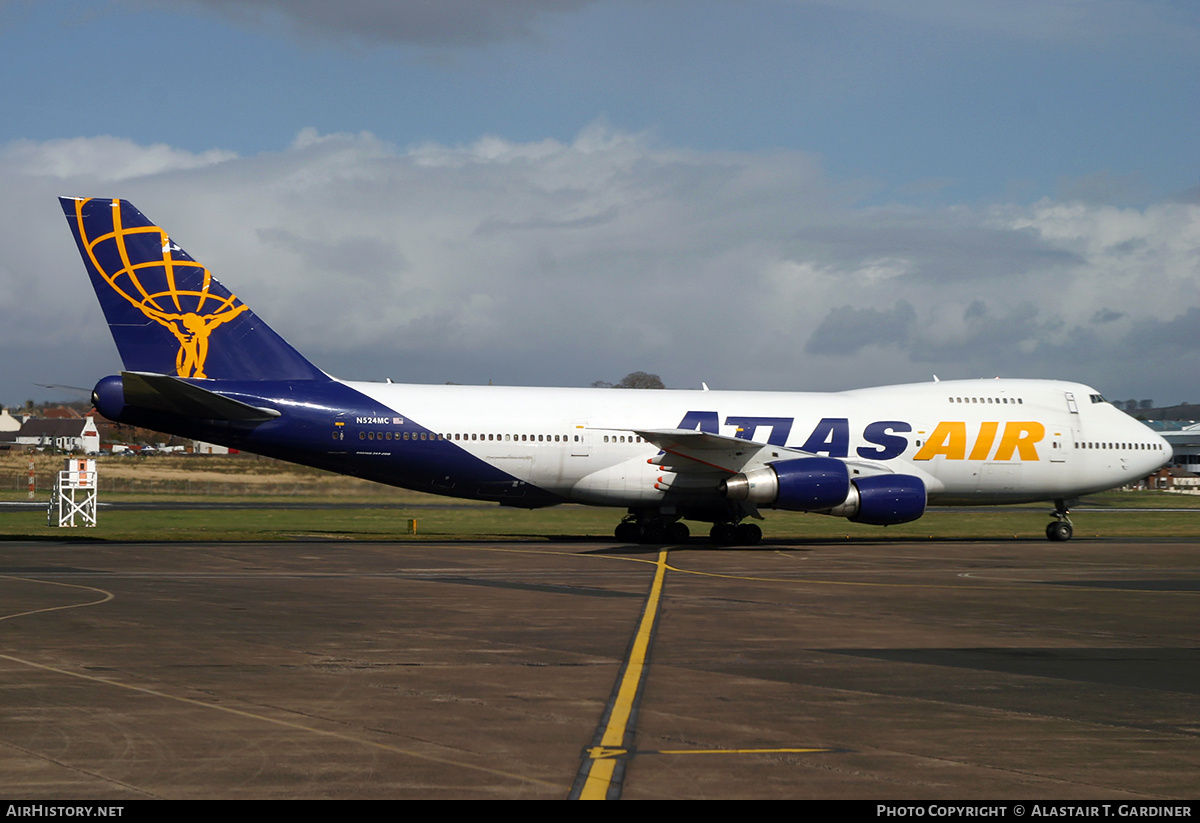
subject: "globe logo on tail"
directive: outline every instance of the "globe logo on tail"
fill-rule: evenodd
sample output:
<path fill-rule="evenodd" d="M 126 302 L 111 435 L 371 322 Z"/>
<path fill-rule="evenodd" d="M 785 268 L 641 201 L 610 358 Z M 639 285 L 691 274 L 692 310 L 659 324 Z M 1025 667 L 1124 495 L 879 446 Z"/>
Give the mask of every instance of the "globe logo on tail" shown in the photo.
<path fill-rule="evenodd" d="M 135 304 L 143 314 L 168 328 L 179 341 L 180 347 L 176 357 L 177 374 L 181 377 L 205 378 L 204 368 L 209 346 L 209 336 L 217 327 L 238 315 L 248 307 L 232 295 L 226 300 L 213 299 L 206 292 L 182 290 L 173 290 L 148 295 L 140 302 Z M 200 313 L 206 302 L 215 304 L 211 312 Z M 182 305 L 194 304 L 196 311 L 182 311 Z M 130 296 L 114 285 L 116 289 L 133 302 Z M 169 311 L 162 308 L 164 303 L 177 311 Z"/>
<path fill-rule="evenodd" d="M 151 225 L 122 226 L 118 200 L 114 202 L 112 232 L 82 240 L 92 263 L 107 285 L 145 316 L 169 330 L 180 345 L 175 360 L 178 377 L 205 378 L 205 365 L 209 351 L 209 338 L 215 330 L 244 312 L 248 307 L 214 280 L 207 269 L 193 260 L 158 227 Z M 101 260 L 113 262 L 107 268 Z"/>

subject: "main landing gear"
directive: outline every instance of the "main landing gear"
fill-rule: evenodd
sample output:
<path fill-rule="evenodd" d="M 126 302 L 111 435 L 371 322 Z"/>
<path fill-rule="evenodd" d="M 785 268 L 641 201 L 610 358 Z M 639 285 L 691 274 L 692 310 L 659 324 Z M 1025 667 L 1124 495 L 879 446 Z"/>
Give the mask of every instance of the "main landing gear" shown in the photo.
<path fill-rule="evenodd" d="M 682 522 L 664 517 L 644 517 L 639 520 L 636 515 L 631 514 L 618 524 L 614 533 L 617 540 L 628 543 L 656 544 L 669 543 L 685 543 L 691 534 L 688 526 Z M 757 545 L 762 539 L 762 530 L 757 524 L 751 523 L 738 524 L 730 521 L 716 522 L 709 532 L 710 540 L 717 546 Z"/>
<path fill-rule="evenodd" d="M 1059 542 L 1070 540 L 1073 534 L 1073 528 L 1068 516 L 1069 512 L 1063 499 L 1055 499 L 1055 511 L 1051 513 L 1055 520 L 1048 524 L 1046 530 L 1046 535 L 1049 540 Z"/>
<path fill-rule="evenodd" d="M 639 521 L 635 516 L 631 515 L 617 525 L 614 535 L 618 541 L 630 543 L 656 544 L 665 543 L 682 543 L 687 541 L 690 535 L 690 530 L 687 525 L 677 520 L 673 521 L 665 518 L 647 518 Z"/>
<path fill-rule="evenodd" d="M 719 546 L 748 545 L 756 545 L 762 541 L 762 529 L 754 523 L 745 523 L 737 524 L 730 522 L 719 522 L 714 524 L 710 531 L 710 538 L 713 543 Z"/>

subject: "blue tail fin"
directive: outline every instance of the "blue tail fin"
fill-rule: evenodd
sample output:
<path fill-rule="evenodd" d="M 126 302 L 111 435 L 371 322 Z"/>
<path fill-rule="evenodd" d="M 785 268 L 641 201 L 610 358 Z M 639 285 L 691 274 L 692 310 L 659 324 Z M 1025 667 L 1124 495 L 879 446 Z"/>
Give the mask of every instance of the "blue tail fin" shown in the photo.
<path fill-rule="evenodd" d="M 103 199 L 59 198 L 126 370 L 198 378 L 253 380 L 329 379 L 319 370 L 262 321 L 242 302 L 127 201 Z"/>

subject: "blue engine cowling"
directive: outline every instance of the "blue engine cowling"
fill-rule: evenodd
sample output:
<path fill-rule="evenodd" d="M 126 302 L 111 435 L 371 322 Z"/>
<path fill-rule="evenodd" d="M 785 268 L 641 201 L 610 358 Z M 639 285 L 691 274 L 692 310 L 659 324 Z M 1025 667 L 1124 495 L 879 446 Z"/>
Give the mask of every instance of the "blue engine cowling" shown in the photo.
<path fill-rule="evenodd" d="M 125 400 L 123 382 L 122 377 L 113 375 L 103 378 L 96 385 L 92 394 L 92 401 L 94 406 L 102 415 L 110 420 L 119 421 L 125 409 Z"/>
<path fill-rule="evenodd" d="M 812 457 L 772 463 L 763 468 L 734 475 L 721 482 L 720 490 L 730 500 L 743 500 L 766 506 L 795 511 L 814 511 L 831 508 L 843 503 L 850 492 L 850 481 L 846 464 L 834 458 Z"/>
<path fill-rule="evenodd" d="M 891 474 L 855 478 L 853 491 L 844 504 L 829 514 L 840 514 L 855 522 L 873 525 L 891 525 L 909 522 L 919 519 L 925 511 L 927 495 L 924 484 L 917 476 Z"/>

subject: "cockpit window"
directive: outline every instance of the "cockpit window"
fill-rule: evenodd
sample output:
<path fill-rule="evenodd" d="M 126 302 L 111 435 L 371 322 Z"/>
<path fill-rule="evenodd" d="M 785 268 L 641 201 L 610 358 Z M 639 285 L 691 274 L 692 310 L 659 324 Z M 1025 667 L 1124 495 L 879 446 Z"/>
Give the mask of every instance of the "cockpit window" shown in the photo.
<path fill-rule="evenodd" d="M 1091 394 L 1090 397 L 1092 404 L 1101 403 L 1105 403 L 1107 402 L 1103 396 L 1099 394 Z"/>

